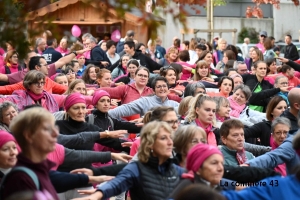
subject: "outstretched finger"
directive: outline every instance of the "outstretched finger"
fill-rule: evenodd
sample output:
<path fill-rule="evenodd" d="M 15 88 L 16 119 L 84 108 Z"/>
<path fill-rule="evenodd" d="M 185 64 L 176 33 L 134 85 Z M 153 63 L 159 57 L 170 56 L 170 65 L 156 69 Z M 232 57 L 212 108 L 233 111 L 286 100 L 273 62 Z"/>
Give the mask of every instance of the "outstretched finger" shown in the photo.
<path fill-rule="evenodd" d="M 96 192 L 96 189 L 91 189 L 93 190 L 78 190 L 77 192 L 82 195 L 88 195 L 92 194 Z"/>

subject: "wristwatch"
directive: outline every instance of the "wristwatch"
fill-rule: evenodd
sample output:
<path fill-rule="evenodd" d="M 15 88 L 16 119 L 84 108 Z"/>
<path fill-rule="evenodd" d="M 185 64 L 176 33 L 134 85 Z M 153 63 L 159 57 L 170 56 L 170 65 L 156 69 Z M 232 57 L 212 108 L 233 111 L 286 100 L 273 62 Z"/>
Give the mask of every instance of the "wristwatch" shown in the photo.
<path fill-rule="evenodd" d="M 109 132 L 110 131 L 106 130 L 105 129 L 106 137 L 109 138 Z"/>
<path fill-rule="evenodd" d="M 75 56 L 77 56 L 77 55 L 76 51 L 71 52 L 75 54 Z"/>

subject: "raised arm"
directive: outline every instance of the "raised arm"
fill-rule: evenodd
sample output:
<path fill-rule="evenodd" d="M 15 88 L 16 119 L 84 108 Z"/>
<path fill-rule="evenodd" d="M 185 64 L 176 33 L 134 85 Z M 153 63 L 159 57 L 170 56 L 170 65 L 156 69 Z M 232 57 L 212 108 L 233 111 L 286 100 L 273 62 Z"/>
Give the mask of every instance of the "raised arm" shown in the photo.
<path fill-rule="evenodd" d="M 100 152 L 85 150 L 76 150 L 65 148 L 65 154 L 64 161 L 62 165 L 64 167 L 71 167 L 75 164 L 81 163 L 82 164 L 89 164 L 98 162 L 105 163 L 109 162 L 112 158 L 111 157 L 111 152 Z"/>
<path fill-rule="evenodd" d="M 127 104 L 124 104 L 108 112 L 111 117 L 117 119 L 122 117 L 129 116 L 136 114 L 140 114 L 143 115 L 143 99 L 146 97 L 143 97 Z"/>
<path fill-rule="evenodd" d="M 59 134 L 57 143 L 58 143 L 64 146 L 65 147 L 72 149 L 79 149 L 83 146 L 89 143 L 95 143 L 99 138 L 100 140 L 100 132 L 82 132 L 72 135 L 67 135 Z"/>
<path fill-rule="evenodd" d="M 8 77 L 6 74 L 0 74 L 0 81 L 7 82 L 9 82 Z"/>
<path fill-rule="evenodd" d="M 277 148 L 276 149 L 265 154 L 261 156 L 255 158 L 246 162 L 246 164 L 248 164 L 251 166 L 263 168 L 272 168 L 272 169 L 279 165 L 284 163 L 288 163 L 297 156 L 292 146 L 292 139 L 290 138 L 288 138 Z"/>
<path fill-rule="evenodd" d="M 127 86 L 125 85 L 121 85 L 123 86 L 113 87 L 115 88 L 109 87 L 104 87 L 99 89 L 99 90 L 103 90 L 109 93 L 112 99 L 121 99 L 123 98 L 125 94 L 125 90 Z"/>
<path fill-rule="evenodd" d="M 6 95 L 10 95 L 16 90 L 25 90 L 24 85 L 23 87 L 23 82 L 18 82 L 20 83 L 12 84 L 13 85 L 0 86 L 0 94 Z"/>
<path fill-rule="evenodd" d="M 76 57 L 75 53 L 71 52 L 71 53 L 61 58 L 53 64 L 55 64 L 55 69 L 58 69 L 70 62 Z M 86 49 L 76 51 L 76 54 L 83 54 L 85 52 L 90 50 L 90 48 L 84 48 Z"/>

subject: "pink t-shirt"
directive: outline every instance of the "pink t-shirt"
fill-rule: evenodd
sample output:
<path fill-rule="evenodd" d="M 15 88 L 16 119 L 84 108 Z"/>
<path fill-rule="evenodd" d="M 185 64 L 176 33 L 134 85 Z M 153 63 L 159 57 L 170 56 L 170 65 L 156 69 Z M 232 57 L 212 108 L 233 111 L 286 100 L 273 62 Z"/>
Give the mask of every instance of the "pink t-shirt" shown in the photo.
<path fill-rule="evenodd" d="M 138 149 L 140 145 L 140 138 L 137 138 L 133 143 L 130 150 L 130 155 L 133 156 L 138 152 Z"/>
<path fill-rule="evenodd" d="M 187 80 L 192 77 L 192 75 L 191 71 L 189 71 L 185 69 L 184 70 L 184 66 L 193 68 L 194 69 L 196 68 L 196 64 L 190 64 L 186 62 L 175 62 L 178 64 L 182 65 L 183 69 L 182 67 L 182 73 L 183 73 L 180 80 Z"/>
<path fill-rule="evenodd" d="M 265 52 L 265 49 L 263 44 L 262 43 L 258 43 L 257 45 L 256 43 L 256 48 L 257 46 L 259 50 L 263 53 Z"/>
<path fill-rule="evenodd" d="M 56 143 L 56 145 L 55 150 L 48 154 L 47 157 L 49 160 L 55 163 L 55 166 L 50 170 L 58 170 L 56 169 L 60 166 L 59 165 L 63 164 L 65 155 L 65 149 L 63 145 Z"/>
<path fill-rule="evenodd" d="M 55 49 L 55 50 L 61 53 L 62 55 L 63 56 L 64 56 L 69 53 L 69 50 L 67 49 L 62 49 L 60 46 Z"/>
<path fill-rule="evenodd" d="M 0 68 L 4 67 L 5 65 L 4 66 L 5 61 L 4 63 L 4 57 L 0 55 Z"/>
<path fill-rule="evenodd" d="M 83 54 L 86 59 L 90 59 L 90 51 L 87 51 Z"/>

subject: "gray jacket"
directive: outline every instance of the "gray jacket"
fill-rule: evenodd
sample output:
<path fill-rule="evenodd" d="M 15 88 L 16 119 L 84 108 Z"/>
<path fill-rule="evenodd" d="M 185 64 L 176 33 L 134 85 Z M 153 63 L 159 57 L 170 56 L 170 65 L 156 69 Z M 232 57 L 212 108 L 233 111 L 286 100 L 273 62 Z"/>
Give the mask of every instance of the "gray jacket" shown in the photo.
<path fill-rule="evenodd" d="M 248 164 L 251 166 L 255 167 L 266 168 L 274 168 L 278 165 L 285 163 L 286 165 L 287 173 L 290 174 L 295 166 L 299 164 L 300 163 L 300 159 L 293 148 L 292 144 L 293 136 L 289 136 L 279 147 L 263 155 L 251 160 L 246 162 Z"/>
<path fill-rule="evenodd" d="M 96 131 L 97 132 L 83 132 L 72 135 L 69 135 L 59 134 L 57 139 L 57 143 L 62 145 L 67 148 L 72 149 L 79 149 L 84 148 L 88 144 L 92 143 L 93 144 L 98 140 L 100 139 L 100 133 Z"/>
<path fill-rule="evenodd" d="M 155 95 L 154 96 L 142 97 L 138 99 L 127 104 L 124 104 L 112 110 L 109 110 L 108 114 L 113 118 L 117 118 L 139 114 L 142 116 L 153 107 L 166 106 L 175 107 L 176 109 L 179 105 L 179 103 L 175 101 L 167 99 L 163 102 L 162 102 L 160 98 Z"/>
<path fill-rule="evenodd" d="M 82 164 L 82 167 L 85 167 L 85 164 L 90 164 L 98 162 L 105 163 L 111 161 L 111 152 L 101 152 L 85 150 L 76 150 L 65 148 L 64 147 L 65 153 L 64 160 L 60 167 L 67 168 L 72 168 L 74 164 L 75 165 Z"/>

